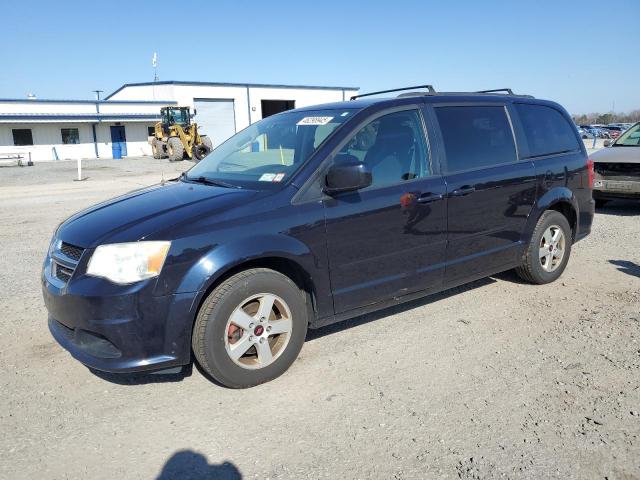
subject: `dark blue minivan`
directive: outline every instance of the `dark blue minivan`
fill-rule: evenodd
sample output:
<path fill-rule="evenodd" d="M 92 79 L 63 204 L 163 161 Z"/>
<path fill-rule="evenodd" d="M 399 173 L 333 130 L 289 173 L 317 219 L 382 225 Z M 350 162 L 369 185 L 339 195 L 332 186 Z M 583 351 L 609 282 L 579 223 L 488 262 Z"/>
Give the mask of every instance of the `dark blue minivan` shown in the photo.
<path fill-rule="evenodd" d="M 308 329 L 319 327 L 514 268 L 528 282 L 542 284 L 556 280 L 566 267 L 573 243 L 589 235 L 594 213 L 592 195 L 593 167 L 568 113 L 558 104 L 510 92 L 436 93 L 430 86 L 427 92 L 409 92 L 394 98 L 368 98 L 292 110 L 263 119 L 229 139 L 179 178 L 121 196 L 76 214 L 57 227 L 44 263 L 42 282 L 50 329 L 55 339 L 79 361 L 94 369 L 112 372 L 155 370 L 169 371 L 190 363 L 192 356 L 216 380 L 229 387 L 247 387 L 271 380 L 286 371 L 301 350 Z"/>

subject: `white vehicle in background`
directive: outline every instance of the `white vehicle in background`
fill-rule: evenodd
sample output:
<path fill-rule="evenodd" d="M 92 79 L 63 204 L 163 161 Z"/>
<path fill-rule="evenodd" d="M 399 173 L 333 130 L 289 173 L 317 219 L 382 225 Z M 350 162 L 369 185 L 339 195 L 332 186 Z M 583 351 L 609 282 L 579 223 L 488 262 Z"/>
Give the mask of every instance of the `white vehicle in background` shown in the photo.
<path fill-rule="evenodd" d="M 620 199 L 640 199 L 640 121 L 619 136 L 615 141 L 605 140 L 605 148 L 594 153 L 590 157 L 594 164 L 594 174 L 593 197 L 596 201 L 596 206 L 601 207 L 609 200 Z"/>

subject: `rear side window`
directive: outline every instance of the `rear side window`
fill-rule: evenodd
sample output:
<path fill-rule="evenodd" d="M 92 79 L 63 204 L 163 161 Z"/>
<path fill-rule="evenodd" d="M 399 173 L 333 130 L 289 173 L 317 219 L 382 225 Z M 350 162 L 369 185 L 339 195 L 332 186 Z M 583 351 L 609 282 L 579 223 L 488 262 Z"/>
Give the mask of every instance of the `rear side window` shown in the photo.
<path fill-rule="evenodd" d="M 443 137 L 445 146 L 447 172 L 454 172 L 513 162 L 517 160 L 515 144 L 511 128 L 504 107 L 500 106 L 456 106 L 454 107 L 437 107 L 435 110 Z"/>
<path fill-rule="evenodd" d="M 574 128 L 558 110 L 544 105 L 520 104 L 516 104 L 515 106 L 521 121 L 528 144 L 531 157 L 562 153 L 578 150 L 579 148 Z"/>

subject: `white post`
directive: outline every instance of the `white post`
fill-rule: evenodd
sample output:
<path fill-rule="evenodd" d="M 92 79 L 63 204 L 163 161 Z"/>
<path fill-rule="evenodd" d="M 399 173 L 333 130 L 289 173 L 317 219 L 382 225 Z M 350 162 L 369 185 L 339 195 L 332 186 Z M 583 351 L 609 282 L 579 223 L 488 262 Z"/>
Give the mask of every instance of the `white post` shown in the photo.
<path fill-rule="evenodd" d="M 80 181 L 82 180 L 81 169 L 81 160 L 79 157 L 77 160 L 77 170 L 78 176 L 77 180 Z"/>

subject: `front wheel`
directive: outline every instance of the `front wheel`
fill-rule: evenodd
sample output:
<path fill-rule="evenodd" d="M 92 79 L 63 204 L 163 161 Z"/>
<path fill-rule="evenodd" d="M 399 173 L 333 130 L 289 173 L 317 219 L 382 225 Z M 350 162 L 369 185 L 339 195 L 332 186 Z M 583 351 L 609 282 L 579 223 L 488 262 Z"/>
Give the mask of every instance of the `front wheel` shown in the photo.
<path fill-rule="evenodd" d="M 555 281 L 563 272 L 569 259 L 572 243 L 572 230 L 565 216 L 559 212 L 551 210 L 543 213 L 535 228 L 528 246 L 523 256 L 522 265 L 515 270 L 522 279 L 535 284 L 545 284 Z"/>
<path fill-rule="evenodd" d="M 184 158 L 184 147 L 180 139 L 176 137 L 169 137 L 167 144 L 167 149 L 168 157 L 170 162 L 182 161 Z"/>
<path fill-rule="evenodd" d="M 196 319 L 192 337 L 192 346 L 196 359 L 203 369 L 221 384 L 233 388 L 246 388 L 269 381 L 283 374 L 297 358 L 305 339 L 308 321 L 307 317 L 306 296 L 291 279 L 273 270 L 262 268 L 256 268 L 237 273 L 226 280 L 212 291 L 202 305 Z"/>

